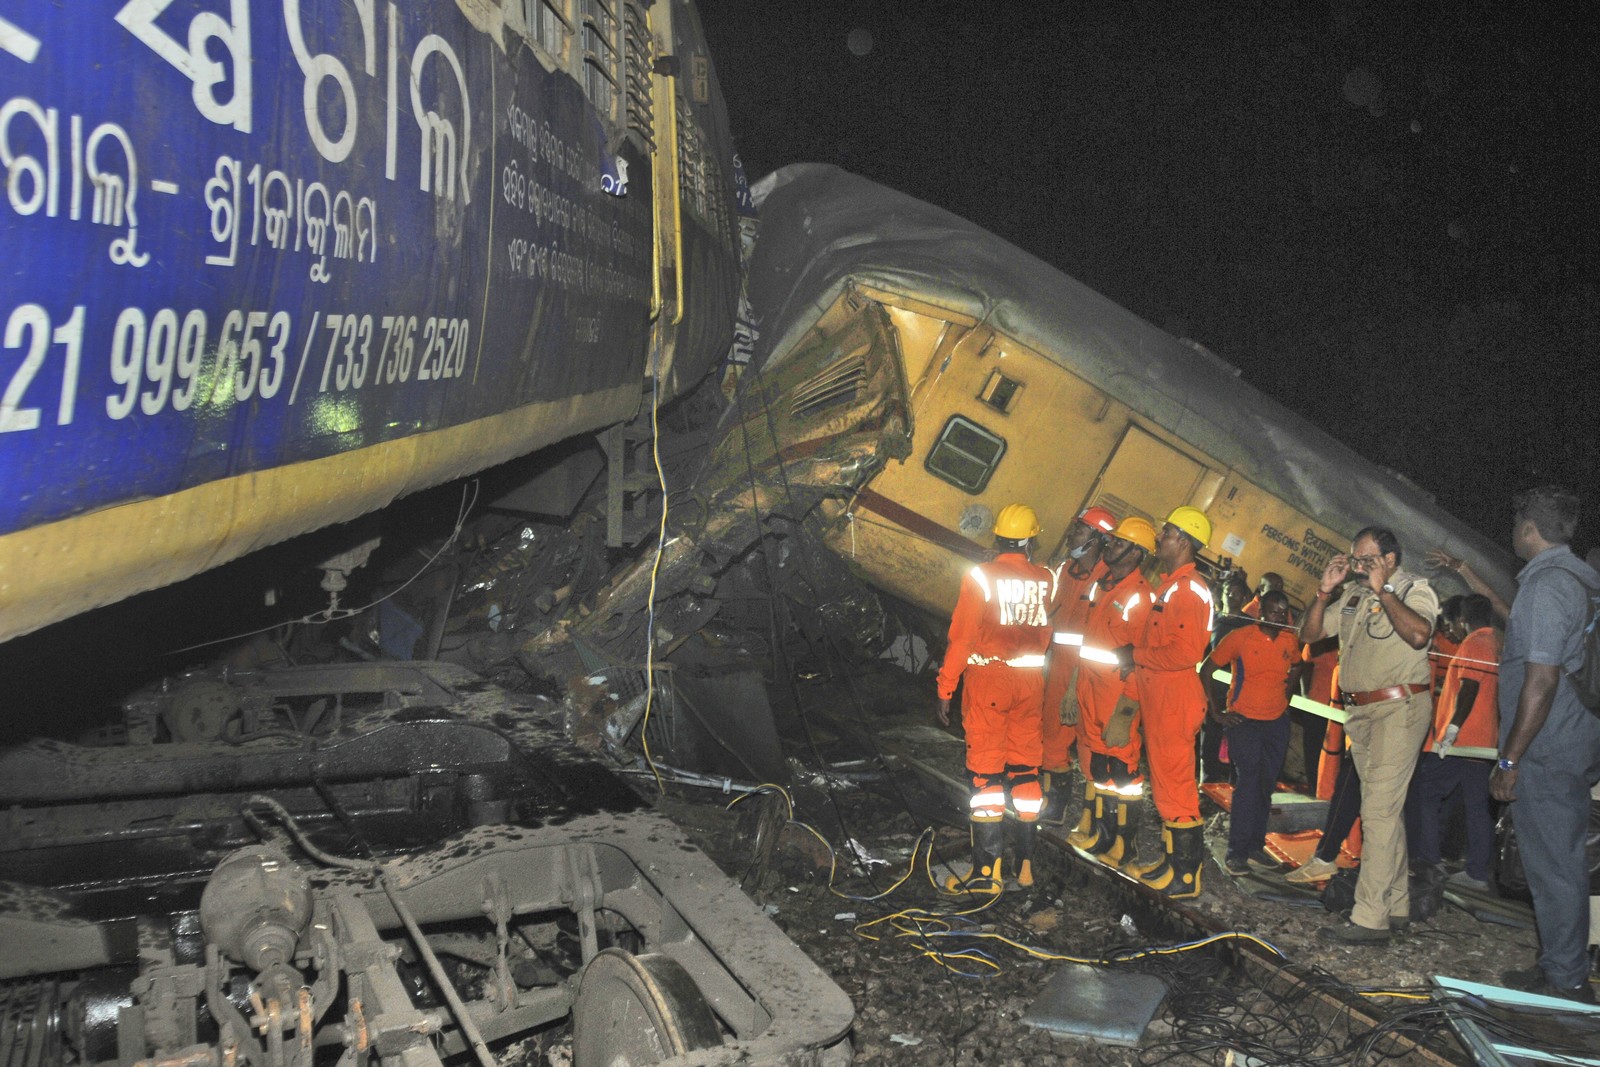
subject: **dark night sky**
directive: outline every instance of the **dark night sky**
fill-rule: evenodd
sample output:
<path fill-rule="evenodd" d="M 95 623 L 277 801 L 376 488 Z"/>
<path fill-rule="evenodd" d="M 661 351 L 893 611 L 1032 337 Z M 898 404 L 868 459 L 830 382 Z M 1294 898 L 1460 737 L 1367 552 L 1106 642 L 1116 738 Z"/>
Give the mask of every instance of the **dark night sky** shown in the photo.
<path fill-rule="evenodd" d="M 1581 3 L 1191 3 L 911 4 L 876 0 L 699 0 L 738 146 L 751 180 L 791 161 L 830 161 L 958 213 L 1010 240 L 1164 328 L 1199 340 L 1242 369 L 1246 379 L 1380 463 L 1402 472 L 1499 543 L 1506 544 L 1511 490 L 1557 480 L 1600 498 L 1600 291 L 1597 287 L 1596 135 L 1600 58 Z M 1600 499 L 1589 500 L 1581 544 L 1600 539 Z"/>

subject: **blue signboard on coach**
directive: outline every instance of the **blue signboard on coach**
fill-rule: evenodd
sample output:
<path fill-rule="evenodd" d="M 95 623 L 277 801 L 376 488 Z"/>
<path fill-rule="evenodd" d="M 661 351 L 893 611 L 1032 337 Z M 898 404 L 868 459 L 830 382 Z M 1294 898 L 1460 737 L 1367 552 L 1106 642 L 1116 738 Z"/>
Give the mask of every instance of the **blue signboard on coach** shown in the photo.
<path fill-rule="evenodd" d="M 399 4 L 382 0 L 128 0 L 120 4 L 0 4 L 0 247 L 0 535 L 106 506 L 451 426 L 531 403 L 591 393 L 639 379 L 652 282 L 650 163 L 626 138 L 609 137 L 584 88 L 498 24 L 476 25 L 456 3 Z"/>

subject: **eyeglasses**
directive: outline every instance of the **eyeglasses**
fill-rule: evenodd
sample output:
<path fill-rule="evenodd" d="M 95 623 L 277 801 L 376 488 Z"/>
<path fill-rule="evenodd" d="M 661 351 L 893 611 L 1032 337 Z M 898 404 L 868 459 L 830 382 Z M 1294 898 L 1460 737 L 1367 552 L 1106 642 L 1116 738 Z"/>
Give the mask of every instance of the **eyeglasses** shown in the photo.
<path fill-rule="evenodd" d="M 1369 569 L 1376 565 L 1380 562 L 1381 557 L 1375 556 L 1350 556 L 1351 563 L 1357 565 L 1363 569 Z"/>

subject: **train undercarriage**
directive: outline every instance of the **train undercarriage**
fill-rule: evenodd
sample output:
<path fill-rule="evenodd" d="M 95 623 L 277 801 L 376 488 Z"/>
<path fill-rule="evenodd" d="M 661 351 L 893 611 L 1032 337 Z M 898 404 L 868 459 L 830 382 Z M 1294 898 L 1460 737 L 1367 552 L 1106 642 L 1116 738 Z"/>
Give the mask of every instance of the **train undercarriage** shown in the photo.
<path fill-rule="evenodd" d="M 651 813 L 611 770 L 564 738 L 561 718 L 446 663 L 326 665 L 189 680 L 129 706 L 128 729 L 164 743 L 88 746 L 38 739 L 0 754 L 3 894 L 0 933 L 0 1063 L 192 1067 L 310 1067 L 315 1064 L 539 1063 L 568 1045 L 572 1064 L 721 1063 L 847 1064 L 852 1009 L 847 997 L 669 822 Z"/>

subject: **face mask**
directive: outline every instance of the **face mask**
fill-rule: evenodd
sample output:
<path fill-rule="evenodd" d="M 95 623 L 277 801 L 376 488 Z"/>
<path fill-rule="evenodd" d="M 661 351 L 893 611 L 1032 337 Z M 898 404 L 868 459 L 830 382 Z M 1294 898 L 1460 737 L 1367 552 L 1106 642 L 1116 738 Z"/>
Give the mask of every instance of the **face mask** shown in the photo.
<path fill-rule="evenodd" d="M 1069 552 L 1069 558 L 1075 561 L 1080 559 L 1087 553 L 1094 542 L 1090 540 Z"/>

